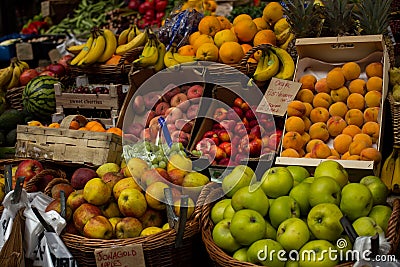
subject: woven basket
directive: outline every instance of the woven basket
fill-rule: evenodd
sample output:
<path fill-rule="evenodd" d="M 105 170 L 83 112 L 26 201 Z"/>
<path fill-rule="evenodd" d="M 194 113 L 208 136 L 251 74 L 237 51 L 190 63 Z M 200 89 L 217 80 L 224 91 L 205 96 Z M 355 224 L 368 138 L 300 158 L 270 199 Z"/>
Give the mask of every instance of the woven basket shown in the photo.
<path fill-rule="evenodd" d="M 22 102 L 22 94 L 23 90 L 25 87 L 23 86 L 21 87 L 15 87 L 7 90 L 6 95 L 5 97 L 7 102 L 10 104 L 10 108 L 21 110 L 23 109 Z"/>
<path fill-rule="evenodd" d="M 391 115 L 393 132 L 394 144 L 396 146 L 400 146 L 400 102 L 396 102 L 393 97 L 392 91 L 390 89 L 387 96 L 390 105 Z"/>
<path fill-rule="evenodd" d="M 185 267 L 193 265 L 193 260 L 194 254 L 198 246 L 194 242 L 200 234 L 200 218 L 202 206 L 206 197 L 209 193 L 210 187 L 204 187 L 200 194 L 193 214 L 190 220 L 186 224 L 184 232 L 182 246 L 178 248 L 175 248 L 176 231 L 172 228 L 150 236 L 122 239 L 102 240 L 104 239 L 90 239 L 82 236 L 67 233 L 62 235 L 62 239 L 80 266 L 96 266 L 94 251 L 95 249 L 108 248 L 119 246 L 124 246 L 134 244 L 142 244 L 145 261 L 147 267 L 163 267 L 172 266 L 170 267 L 180 266 Z"/>
<path fill-rule="evenodd" d="M 210 218 L 210 213 L 214 203 L 211 203 L 211 201 L 223 195 L 223 191 L 220 185 L 215 183 L 210 183 L 205 187 L 211 187 L 210 193 L 205 200 L 205 203 L 210 203 L 204 205 L 202 210 L 200 222 L 201 225 L 202 239 L 205 245 L 207 251 L 214 266 L 223 267 L 256 267 L 257 265 L 251 263 L 238 261 L 226 253 L 214 243 L 212 236 L 212 230 L 214 225 Z M 386 238 L 391 244 L 391 249 L 390 254 L 394 254 L 397 249 L 400 237 L 400 198 L 393 201 L 393 210 L 389 220 Z M 353 262 L 347 262 L 336 266 L 339 267 L 348 267 L 353 266 Z"/>
<path fill-rule="evenodd" d="M 32 178 L 26 183 L 25 188 L 27 192 L 35 192 L 44 190 L 46 188 L 42 188 L 41 182 L 44 178 L 45 176 L 50 175 L 53 177 L 52 182 L 54 179 L 61 178 L 66 178 L 66 174 L 63 170 L 57 169 L 56 170 L 52 169 L 46 169 L 36 175 Z"/>

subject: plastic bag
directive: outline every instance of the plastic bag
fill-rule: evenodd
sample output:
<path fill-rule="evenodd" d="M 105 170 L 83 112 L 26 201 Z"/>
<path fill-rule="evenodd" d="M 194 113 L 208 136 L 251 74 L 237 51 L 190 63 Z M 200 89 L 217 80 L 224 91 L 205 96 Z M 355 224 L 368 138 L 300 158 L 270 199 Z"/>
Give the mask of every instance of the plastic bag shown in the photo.
<path fill-rule="evenodd" d="M 43 263 L 43 266 L 50 267 L 77 267 L 77 264 L 74 258 L 65 245 L 58 235 L 58 234 L 51 232 L 46 231 L 42 240 L 42 244 L 44 243 L 45 247 Z"/>

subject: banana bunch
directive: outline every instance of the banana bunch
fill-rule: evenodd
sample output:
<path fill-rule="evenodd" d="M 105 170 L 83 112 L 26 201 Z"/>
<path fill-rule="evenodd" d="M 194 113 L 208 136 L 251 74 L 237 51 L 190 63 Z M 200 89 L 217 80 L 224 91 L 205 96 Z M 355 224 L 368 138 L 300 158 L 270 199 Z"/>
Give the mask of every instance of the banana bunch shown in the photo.
<path fill-rule="evenodd" d="M 29 69 L 29 65 L 26 62 L 13 58 L 9 66 L 0 70 L 0 87 L 1 91 L 5 91 L 12 88 L 17 87 L 19 84 L 19 80 L 20 76 L 25 70 Z"/>
<path fill-rule="evenodd" d="M 122 31 L 118 38 L 118 45 L 115 53 L 118 55 L 122 55 L 126 53 L 128 51 L 135 48 L 142 46 L 144 46 L 148 40 L 148 36 L 149 32 L 147 31 L 140 31 L 138 27 L 134 25 L 128 28 L 123 31 Z"/>
<path fill-rule="evenodd" d="M 96 28 L 92 30 L 91 35 L 85 44 L 74 46 L 69 47 L 67 51 L 78 53 L 72 60 L 70 64 L 80 66 L 87 66 L 96 63 L 101 63 L 105 62 L 113 56 L 116 51 L 117 45 L 117 39 L 115 35 L 111 30 L 105 29 L 98 29 Z"/>
<path fill-rule="evenodd" d="M 193 62 L 197 60 L 195 56 L 192 56 L 182 55 L 178 53 L 177 47 L 175 43 L 173 43 L 170 48 L 165 54 L 164 59 L 164 63 L 166 67 L 171 67 L 180 64 L 188 63 Z"/>
<path fill-rule="evenodd" d="M 397 194 L 400 193 L 400 160 L 399 153 L 397 148 L 394 148 L 393 150 L 384 163 L 381 170 L 381 179 L 385 184 L 388 188 L 388 189 Z"/>
<path fill-rule="evenodd" d="M 262 55 L 259 60 L 255 71 L 253 75 L 253 78 L 255 81 L 264 82 L 274 77 L 281 79 L 288 80 L 292 80 L 295 69 L 295 65 L 293 60 L 289 53 L 285 50 L 279 47 L 270 46 L 263 50 Z"/>

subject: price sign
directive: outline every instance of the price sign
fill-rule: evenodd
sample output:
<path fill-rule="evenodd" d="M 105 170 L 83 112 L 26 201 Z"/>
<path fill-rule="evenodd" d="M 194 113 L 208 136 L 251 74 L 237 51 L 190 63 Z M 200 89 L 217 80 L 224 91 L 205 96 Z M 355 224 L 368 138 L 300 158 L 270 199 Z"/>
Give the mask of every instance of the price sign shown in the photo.
<path fill-rule="evenodd" d="M 288 104 L 294 99 L 297 93 L 301 86 L 301 83 L 285 80 L 274 78 L 272 78 L 268 87 L 261 101 L 256 110 L 258 112 L 271 114 L 279 116 L 284 116 L 287 109 Z"/>
<path fill-rule="evenodd" d="M 16 46 L 16 54 L 18 59 L 21 60 L 33 60 L 34 58 L 32 46 L 30 43 L 17 43 Z"/>
<path fill-rule="evenodd" d="M 143 251 L 142 244 L 134 244 L 121 247 L 116 247 L 101 249 L 95 249 L 94 253 L 95 255 L 96 263 L 97 267 L 117 267 L 115 266 L 124 267 L 134 266 L 141 267 L 145 267 L 145 263 Z"/>

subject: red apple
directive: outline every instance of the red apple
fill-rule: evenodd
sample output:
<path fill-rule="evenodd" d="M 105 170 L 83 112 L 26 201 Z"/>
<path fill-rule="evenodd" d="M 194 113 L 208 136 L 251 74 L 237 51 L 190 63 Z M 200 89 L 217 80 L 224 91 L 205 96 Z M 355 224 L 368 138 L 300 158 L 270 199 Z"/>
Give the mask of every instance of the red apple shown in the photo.
<path fill-rule="evenodd" d="M 282 135 L 278 133 L 274 133 L 276 134 L 273 134 L 269 136 L 269 140 L 268 147 L 273 150 L 276 150 L 277 149 Z"/>
<path fill-rule="evenodd" d="M 240 137 L 241 137 L 247 134 L 247 131 L 245 126 L 242 122 L 238 122 L 238 124 L 237 122 L 234 128 L 234 133 Z"/>
<path fill-rule="evenodd" d="M 187 121 L 189 122 L 185 123 L 181 129 L 183 132 L 187 133 L 191 133 L 192 130 L 194 125 L 194 121 Z"/>
<path fill-rule="evenodd" d="M 165 115 L 165 111 L 169 108 L 170 108 L 170 105 L 166 102 L 161 102 L 159 103 L 158 103 L 155 109 L 155 111 L 156 115 L 160 116 L 161 115 Z"/>
<path fill-rule="evenodd" d="M 215 145 L 219 145 L 219 138 L 216 132 L 214 131 L 208 131 L 204 133 L 203 138 L 204 139 L 206 138 L 211 139 L 212 143 L 213 141 Z"/>
<path fill-rule="evenodd" d="M 193 85 L 188 89 L 187 94 L 188 99 L 200 98 L 203 94 L 204 89 L 203 86 L 199 85 Z"/>
<path fill-rule="evenodd" d="M 217 146 L 215 146 L 216 151 L 215 154 L 215 160 L 217 160 L 217 161 L 227 157 L 227 155 L 225 151 L 221 148 Z"/>
<path fill-rule="evenodd" d="M 198 113 L 199 108 L 199 104 L 192 104 L 194 105 L 190 105 L 186 111 L 187 118 L 190 120 L 195 119 Z"/>
<path fill-rule="evenodd" d="M 68 61 L 69 62 L 73 57 L 73 56 L 69 54 L 67 54 L 63 56 L 56 62 L 64 66 L 65 70 L 67 71 L 69 67 Z"/>
<path fill-rule="evenodd" d="M 227 114 L 227 110 L 224 108 L 217 108 L 214 113 L 213 118 L 215 120 L 219 122 L 220 122 L 226 118 Z"/>
<path fill-rule="evenodd" d="M 40 71 L 39 76 L 49 76 L 54 77 L 56 76 L 54 72 L 47 70 L 45 70 L 41 72 Z"/>
<path fill-rule="evenodd" d="M 63 77 L 65 74 L 65 69 L 63 65 L 58 63 L 53 63 L 49 65 L 45 68 L 45 70 L 53 72 L 58 77 Z"/>
<path fill-rule="evenodd" d="M 21 74 L 19 79 L 20 83 L 21 86 L 25 86 L 28 82 L 40 74 L 35 70 L 37 69 L 27 69 Z"/>
<path fill-rule="evenodd" d="M 142 130 L 140 137 L 143 140 L 151 141 L 149 140 L 151 140 L 150 129 L 151 128 L 146 128 Z"/>
<path fill-rule="evenodd" d="M 145 109 L 144 99 L 143 96 L 139 95 L 137 96 L 136 96 L 133 102 L 133 107 L 134 111 L 136 114 L 140 114 L 144 113 Z"/>
<path fill-rule="evenodd" d="M 16 178 L 23 176 L 25 177 L 24 184 L 25 184 L 33 177 L 38 174 L 43 170 L 43 166 L 42 165 L 39 161 L 32 159 L 28 159 L 20 162 L 18 165 L 15 175 Z"/>
<path fill-rule="evenodd" d="M 249 145 L 249 152 L 250 156 L 254 157 L 258 157 L 259 156 L 261 152 L 262 142 L 260 138 L 255 138 L 251 140 L 248 145 Z"/>
<path fill-rule="evenodd" d="M 252 109 L 248 109 L 245 113 L 245 117 L 246 117 L 248 121 L 256 119 L 255 115 Z"/>
<path fill-rule="evenodd" d="M 192 86 L 188 85 L 182 85 L 180 89 L 180 92 L 186 94 L 187 96 L 188 89 Z"/>
<path fill-rule="evenodd" d="M 177 120 L 182 118 L 183 116 L 183 114 L 180 108 L 176 107 L 171 107 L 167 109 L 164 116 L 165 116 L 167 122 L 173 122 L 173 123 Z"/>
<path fill-rule="evenodd" d="M 243 102 L 240 108 L 244 111 L 242 112 L 245 112 L 250 109 L 250 107 L 248 103 L 247 102 Z"/>
<path fill-rule="evenodd" d="M 249 128 L 253 128 L 254 126 L 259 125 L 258 121 L 255 119 L 251 120 L 249 122 Z"/>
<path fill-rule="evenodd" d="M 244 101 L 239 97 L 237 97 L 234 101 L 234 106 L 241 108 L 242 105 Z"/>
<path fill-rule="evenodd" d="M 248 136 L 253 135 L 258 138 L 261 138 L 261 132 L 260 127 L 261 126 L 257 125 L 252 128 L 251 129 L 249 134 L 250 135 Z M 253 139 L 251 138 L 249 137 L 249 139 Z"/>
<path fill-rule="evenodd" d="M 168 84 L 163 90 L 163 95 L 162 97 L 164 101 L 169 103 L 172 97 L 179 93 L 180 93 L 180 89 L 177 85 L 170 83 L 172 84 Z"/>
<path fill-rule="evenodd" d="M 188 100 L 187 96 L 183 93 L 179 93 L 175 95 L 171 98 L 170 103 L 170 104 L 172 107 L 176 107 L 182 103 Z M 187 105 L 190 103 L 189 101 Z M 181 106 L 180 108 L 182 109 Z"/>
<path fill-rule="evenodd" d="M 149 92 L 143 96 L 145 106 L 147 109 L 151 109 L 157 105 L 157 104 L 161 99 L 161 95 L 157 92 Z"/>
<path fill-rule="evenodd" d="M 235 128 L 236 122 L 235 120 L 231 120 L 227 119 L 229 120 L 224 120 L 220 122 L 220 124 L 222 128 L 223 129 L 227 131 L 231 131 Z"/>
<path fill-rule="evenodd" d="M 144 128 L 144 126 L 142 124 L 133 122 L 132 124 L 125 129 L 124 128 L 124 133 L 129 134 L 136 135 L 134 136 L 139 137 L 141 132 Z"/>
<path fill-rule="evenodd" d="M 93 178 L 98 177 L 97 173 L 93 170 L 89 168 L 82 167 L 77 169 L 76 169 L 72 175 L 71 180 L 71 184 L 74 189 L 83 189 L 85 185 L 87 182 L 88 181 Z"/>
<path fill-rule="evenodd" d="M 212 127 L 212 130 L 221 130 L 225 128 L 219 123 L 214 123 Z"/>
<path fill-rule="evenodd" d="M 148 127 L 148 126 L 150 122 L 156 115 L 154 111 L 152 110 L 148 110 L 150 111 L 147 111 L 143 117 L 144 119 L 143 124 L 146 126 L 144 127 Z"/>
<path fill-rule="evenodd" d="M 220 130 L 218 133 L 218 137 L 221 142 L 226 142 L 230 141 L 230 137 L 229 133 L 225 130 Z"/>
<path fill-rule="evenodd" d="M 230 162 L 230 159 L 228 158 L 223 158 L 217 162 L 217 165 L 226 166 L 228 166 Z"/>
<path fill-rule="evenodd" d="M 224 142 L 220 144 L 219 147 L 223 149 L 227 155 L 227 156 L 231 156 L 232 146 L 233 145 L 229 142 Z"/>

